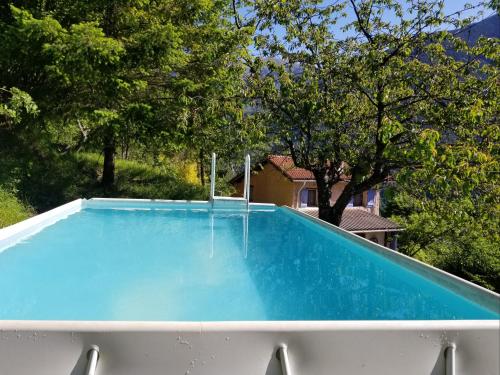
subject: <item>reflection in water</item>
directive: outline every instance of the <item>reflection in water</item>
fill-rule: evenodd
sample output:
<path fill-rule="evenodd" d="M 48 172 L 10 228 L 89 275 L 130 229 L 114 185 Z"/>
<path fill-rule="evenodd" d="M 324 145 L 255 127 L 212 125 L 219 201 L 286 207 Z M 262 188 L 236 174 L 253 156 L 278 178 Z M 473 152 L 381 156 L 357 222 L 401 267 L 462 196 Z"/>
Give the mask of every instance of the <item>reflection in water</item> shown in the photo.
<path fill-rule="evenodd" d="M 492 319 L 497 315 L 421 277 L 358 245 L 282 209 L 271 212 L 242 212 L 198 210 L 100 210 L 86 209 L 45 229 L 31 238 L 0 253 L 0 319 L 147 320 L 314 320 L 429 319 Z"/>
<path fill-rule="evenodd" d="M 299 319 L 323 320 L 420 319 L 470 319 L 474 317 L 494 318 L 494 314 L 406 269 L 398 266 L 386 259 L 360 246 L 294 215 L 281 212 L 275 216 L 257 212 L 250 215 L 250 233 L 265 233 L 265 235 L 250 236 L 249 247 L 251 255 L 247 261 L 247 266 L 266 308 L 268 320 Z"/>

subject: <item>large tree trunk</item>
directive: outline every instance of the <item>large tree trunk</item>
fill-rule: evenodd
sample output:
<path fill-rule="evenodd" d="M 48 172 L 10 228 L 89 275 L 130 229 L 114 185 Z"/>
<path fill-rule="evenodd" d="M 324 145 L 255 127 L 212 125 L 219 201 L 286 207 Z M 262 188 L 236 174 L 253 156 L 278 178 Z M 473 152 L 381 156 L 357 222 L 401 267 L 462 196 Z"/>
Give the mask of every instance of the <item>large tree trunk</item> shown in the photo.
<path fill-rule="evenodd" d="M 342 215 L 344 210 L 348 205 L 352 195 L 352 188 L 349 183 L 343 191 L 333 206 L 330 205 L 332 183 L 328 183 L 327 171 L 322 169 L 313 172 L 316 181 L 318 192 L 318 215 L 320 219 L 328 222 L 336 226 L 340 226 Z"/>
<path fill-rule="evenodd" d="M 326 170 L 321 169 L 313 171 L 315 178 L 317 186 L 318 196 L 318 217 L 323 220 L 331 223 L 332 221 L 331 214 L 332 212 L 330 204 L 331 192 L 331 188 L 326 179 Z"/>
<path fill-rule="evenodd" d="M 113 184 L 115 179 L 115 145 L 112 143 L 103 148 L 104 155 L 103 172 L 102 179 L 102 184 L 105 186 L 109 186 Z"/>
<path fill-rule="evenodd" d="M 331 221 L 328 221 L 336 226 L 340 226 L 342 215 L 345 209 L 349 203 L 353 194 L 352 191 L 351 186 L 348 184 L 344 189 L 341 194 L 338 198 L 335 203 L 331 208 Z"/>

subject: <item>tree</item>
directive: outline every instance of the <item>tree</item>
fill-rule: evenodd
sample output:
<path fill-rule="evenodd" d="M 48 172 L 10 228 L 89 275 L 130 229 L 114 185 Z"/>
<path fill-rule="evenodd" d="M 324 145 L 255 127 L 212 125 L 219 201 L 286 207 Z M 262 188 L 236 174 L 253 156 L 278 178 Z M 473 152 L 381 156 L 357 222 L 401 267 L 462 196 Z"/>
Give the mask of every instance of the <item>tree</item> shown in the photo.
<path fill-rule="evenodd" d="M 388 215 L 405 226 L 405 231 L 400 234 L 400 251 L 408 255 L 417 257 L 442 269 L 496 291 L 500 291 L 500 250 L 498 246 L 500 229 L 499 210 L 500 202 L 498 145 L 500 140 L 497 114 L 491 111 L 480 111 L 470 118 L 472 125 L 481 129 L 478 136 L 469 137 L 465 134 L 456 138 L 452 147 L 443 143 L 438 148 L 438 157 L 432 162 L 417 170 L 407 171 L 405 176 L 400 176 Z M 492 86 L 490 92 L 490 100 L 496 101 L 499 93 L 497 86 Z"/>
<path fill-rule="evenodd" d="M 8 89 L 4 87 L 0 87 L 0 128 L 5 127 L 12 127 L 22 121 L 23 117 L 30 116 L 36 116 L 38 113 L 38 107 L 27 93 L 15 87 Z"/>
<path fill-rule="evenodd" d="M 175 118 L 176 123 L 171 126 L 174 132 L 170 133 L 176 148 L 186 150 L 186 153 L 198 161 L 200 182 L 205 184 L 205 166 L 212 152 L 216 152 L 219 159 L 232 160 L 235 155 L 242 154 L 256 138 L 249 123 L 244 117 L 246 85 L 244 78 L 246 69 L 242 59 L 249 56 L 248 47 L 251 41 L 252 28 L 240 28 L 234 27 L 230 2 L 213 2 L 203 11 L 201 19 L 187 30 L 189 37 L 185 41 L 184 46 L 189 52 L 185 57 L 185 64 L 175 71 L 176 77 L 165 76 L 159 79 L 157 85 L 170 88 L 170 92 L 157 92 L 165 107 L 159 113 L 164 122 Z"/>
<path fill-rule="evenodd" d="M 261 32 L 255 37 L 256 45 L 262 56 L 257 58 L 253 67 L 252 82 L 257 100 L 263 109 L 258 115 L 269 125 L 269 133 L 286 146 L 296 165 L 313 171 L 318 188 L 319 217 L 339 226 L 343 211 L 353 196 L 383 182 L 397 171 L 419 169 L 425 162 L 435 159 L 440 142 L 452 145 L 453 137 L 460 132 L 476 136 L 478 132 L 467 123 L 473 102 L 492 104 L 482 99 L 496 77 L 479 62 L 482 55 L 491 56 L 496 47 L 493 41 L 481 41 L 472 48 L 449 32 L 437 30 L 448 25 L 460 26 L 471 20 L 460 21 L 456 15 L 442 15 L 442 3 L 433 1 L 405 2 L 405 7 L 397 1 L 347 1 L 326 5 L 319 1 L 297 1 L 286 2 L 262 1 L 255 2 L 255 23 Z M 331 187 L 342 181 L 347 174 L 349 179 L 342 193 L 333 206 L 329 205 Z M 447 54 L 445 47 L 465 52 L 466 60 L 456 60 Z M 344 21 L 345 38 L 338 40 L 334 32 L 337 24 Z M 280 27 L 284 33 L 283 39 L 269 31 Z M 350 23 L 341 12 L 350 11 L 354 20 Z M 465 111 L 457 111 L 466 103 Z"/>
<path fill-rule="evenodd" d="M 224 142 L 229 138 L 219 136 L 243 110 L 239 101 L 243 70 L 237 58 L 246 51 L 249 33 L 245 30 L 234 30 L 229 19 L 230 2 L 226 1 L 107 1 L 48 2 L 35 0 L 27 2 L 10 1 L 24 8 L 9 7 L 11 16 L 0 22 L 0 32 L 2 55 L 0 59 L 0 83 L 8 89 L 15 86 L 32 96 L 40 111 L 36 126 L 27 126 L 30 130 L 40 129 L 56 138 L 47 140 L 48 144 L 66 152 L 84 147 L 99 150 L 104 154 L 102 184 L 109 187 L 114 182 L 114 158 L 119 146 L 128 151 L 130 144 L 153 149 L 175 149 L 196 145 L 197 150 Z M 214 123 L 219 135 L 208 142 L 201 134 L 210 133 Z M 198 143 L 189 143 L 196 138 Z"/>

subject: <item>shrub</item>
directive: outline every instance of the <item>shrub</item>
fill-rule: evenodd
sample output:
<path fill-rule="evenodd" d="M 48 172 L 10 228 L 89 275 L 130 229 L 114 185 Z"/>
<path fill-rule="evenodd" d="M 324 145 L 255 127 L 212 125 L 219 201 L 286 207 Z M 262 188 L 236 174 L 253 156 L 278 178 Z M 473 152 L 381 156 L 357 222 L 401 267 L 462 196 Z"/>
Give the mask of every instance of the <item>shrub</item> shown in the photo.
<path fill-rule="evenodd" d="M 33 209 L 25 204 L 19 201 L 14 194 L 8 192 L 0 187 L 0 228 L 16 223 L 25 219 L 33 215 Z"/>

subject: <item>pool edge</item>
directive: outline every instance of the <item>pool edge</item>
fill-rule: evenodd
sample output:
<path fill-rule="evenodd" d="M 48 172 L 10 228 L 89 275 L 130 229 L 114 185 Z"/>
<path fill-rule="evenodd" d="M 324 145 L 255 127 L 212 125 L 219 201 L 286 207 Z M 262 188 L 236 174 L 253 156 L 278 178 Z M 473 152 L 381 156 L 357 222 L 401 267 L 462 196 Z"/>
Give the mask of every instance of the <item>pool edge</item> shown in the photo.
<path fill-rule="evenodd" d="M 81 210 L 84 206 L 85 199 L 76 199 L 65 204 L 12 225 L 0 229 L 0 252 L 22 240 L 24 238 L 32 235 L 66 217 Z"/>
<path fill-rule="evenodd" d="M 27 331 L 34 330 L 66 332 L 121 332 L 125 331 L 132 332 L 136 331 L 145 332 L 197 332 L 201 330 L 209 332 L 227 331 L 268 332 L 336 331 L 349 330 L 361 331 L 396 330 L 423 330 L 427 329 L 440 330 L 481 330 L 500 329 L 498 320 L 370 320 L 334 321 L 336 320 L 314 321 L 305 320 L 299 321 L 195 321 L 191 322 L 173 321 L 85 321 L 35 320 L 0 320 L 0 330 L 20 330 Z"/>

